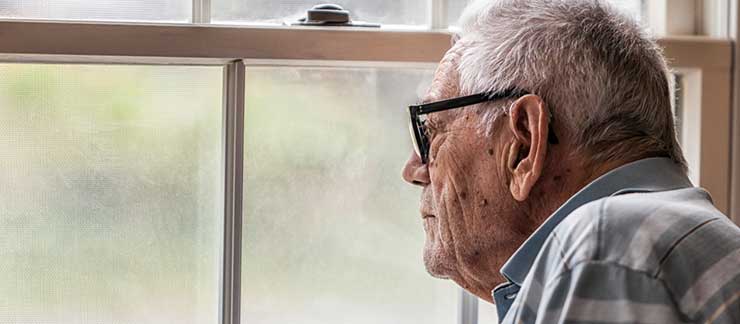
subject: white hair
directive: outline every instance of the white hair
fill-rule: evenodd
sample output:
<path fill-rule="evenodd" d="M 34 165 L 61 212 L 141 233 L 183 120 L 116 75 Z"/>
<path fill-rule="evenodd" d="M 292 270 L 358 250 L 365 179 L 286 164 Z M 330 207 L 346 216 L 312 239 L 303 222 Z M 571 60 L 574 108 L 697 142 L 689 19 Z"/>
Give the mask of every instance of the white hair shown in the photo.
<path fill-rule="evenodd" d="M 460 21 L 462 29 L 461 40 L 467 43 L 459 64 L 461 93 L 468 94 L 490 91 L 501 91 L 514 88 L 539 95 L 546 102 L 554 117 L 553 126 L 559 137 L 568 137 L 577 149 L 575 153 L 587 157 L 595 164 L 656 156 L 668 156 L 686 169 L 686 163 L 677 140 L 671 104 L 671 78 L 661 49 L 637 23 L 602 1 L 595 0 L 477 0 L 467 7 Z"/>

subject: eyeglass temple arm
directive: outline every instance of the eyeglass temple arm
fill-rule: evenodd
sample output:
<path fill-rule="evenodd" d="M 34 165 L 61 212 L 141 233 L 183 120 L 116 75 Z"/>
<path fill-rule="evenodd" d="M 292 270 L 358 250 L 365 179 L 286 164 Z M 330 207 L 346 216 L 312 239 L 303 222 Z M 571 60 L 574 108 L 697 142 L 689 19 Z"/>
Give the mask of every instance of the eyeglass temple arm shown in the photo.
<path fill-rule="evenodd" d="M 527 93 L 514 90 L 510 90 L 499 93 L 492 94 L 487 92 L 436 102 L 419 105 L 415 105 L 410 107 L 415 114 L 420 115 L 443 111 L 490 101 L 498 100 L 508 98 L 517 95 L 523 95 Z"/>

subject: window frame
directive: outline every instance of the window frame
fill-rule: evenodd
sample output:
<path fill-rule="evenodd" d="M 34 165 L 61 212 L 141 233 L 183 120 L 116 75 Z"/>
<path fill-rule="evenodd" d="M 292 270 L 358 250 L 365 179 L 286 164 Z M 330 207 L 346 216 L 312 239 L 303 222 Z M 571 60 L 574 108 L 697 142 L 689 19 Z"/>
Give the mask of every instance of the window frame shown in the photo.
<path fill-rule="evenodd" d="M 219 322 L 223 324 L 240 324 L 242 205 L 244 145 L 244 83 L 250 66 L 434 67 L 450 46 L 452 34 L 447 28 L 446 13 L 449 0 L 430 0 L 430 20 L 426 30 L 379 29 L 344 27 L 299 27 L 210 25 L 210 0 L 193 0 L 192 24 L 128 23 L 0 19 L 0 62 L 69 63 L 94 64 L 142 64 L 215 65 L 224 67 L 223 133 L 225 209 Z M 701 36 L 687 37 L 666 36 L 659 39 L 671 66 L 686 76 L 687 84 L 682 100 L 692 105 L 685 114 L 694 117 L 686 138 L 695 138 L 696 142 L 685 144 L 691 148 L 688 158 L 698 169 L 696 173 L 700 185 L 710 190 L 719 209 L 726 213 L 730 211 L 732 161 L 730 156 L 733 61 L 733 45 L 731 40 Z M 478 315 L 478 299 L 460 289 L 458 308 L 458 324 L 476 324 Z M 738 166 L 735 162 L 735 188 L 739 187 Z M 740 211 L 735 201 L 735 221 Z"/>
<path fill-rule="evenodd" d="M 731 125 L 732 111 L 731 107 L 732 89 L 733 44 L 729 40 L 698 36 L 675 36 L 657 40 L 659 44 L 663 47 L 671 68 L 686 76 L 683 102 L 688 103 L 684 108 L 684 116 L 690 116 L 694 119 L 683 118 L 684 122 L 689 124 L 685 131 L 685 138 L 697 140 L 696 141 L 682 144 L 694 149 L 684 152 L 692 167 L 692 178 L 699 180 L 697 184 L 709 190 L 718 209 L 738 222 L 738 215 L 730 214 L 731 194 Z"/>

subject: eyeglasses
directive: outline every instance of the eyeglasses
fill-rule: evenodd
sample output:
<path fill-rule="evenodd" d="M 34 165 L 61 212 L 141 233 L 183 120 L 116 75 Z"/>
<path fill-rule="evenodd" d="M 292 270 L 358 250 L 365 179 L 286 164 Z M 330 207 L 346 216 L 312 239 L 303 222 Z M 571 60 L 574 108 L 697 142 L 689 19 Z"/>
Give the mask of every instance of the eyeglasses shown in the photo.
<path fill-rule="evenodd" d="M 431 113 L 444 111 L 468 106 L 485 102 L 524 96 L 527 92 L 511 89 L 506 91 L 495 93 L 486 92 L 467 96 L 450 99 L 431 103 L 409 106 L 410 119 L 409 128 L 414 147 L 416 154 L 420 157 L 423 164 L 426 164 L 428 160 L 430 142 L 424 125 L 426 120 L 420 117 Z M 551 127 L 548 136 L 548 141 L 553 144 L 557 144 L 558 140 Z"/>

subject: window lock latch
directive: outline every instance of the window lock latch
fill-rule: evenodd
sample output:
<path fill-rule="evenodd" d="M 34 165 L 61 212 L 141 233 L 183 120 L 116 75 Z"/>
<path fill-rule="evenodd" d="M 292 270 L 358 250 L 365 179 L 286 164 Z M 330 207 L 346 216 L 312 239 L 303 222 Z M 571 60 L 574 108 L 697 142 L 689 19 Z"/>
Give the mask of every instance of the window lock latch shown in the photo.
<path fill-rule="evenodd" d="M 380 27 L 380 24 L 354 21 L 350 18 L 350 12 L 339 5 L 335 4 L 320 4 L 314 6 L 307 11 L 307 15 L 291 25 L 312 26 L 336 26 L 359 27 Z"/>

